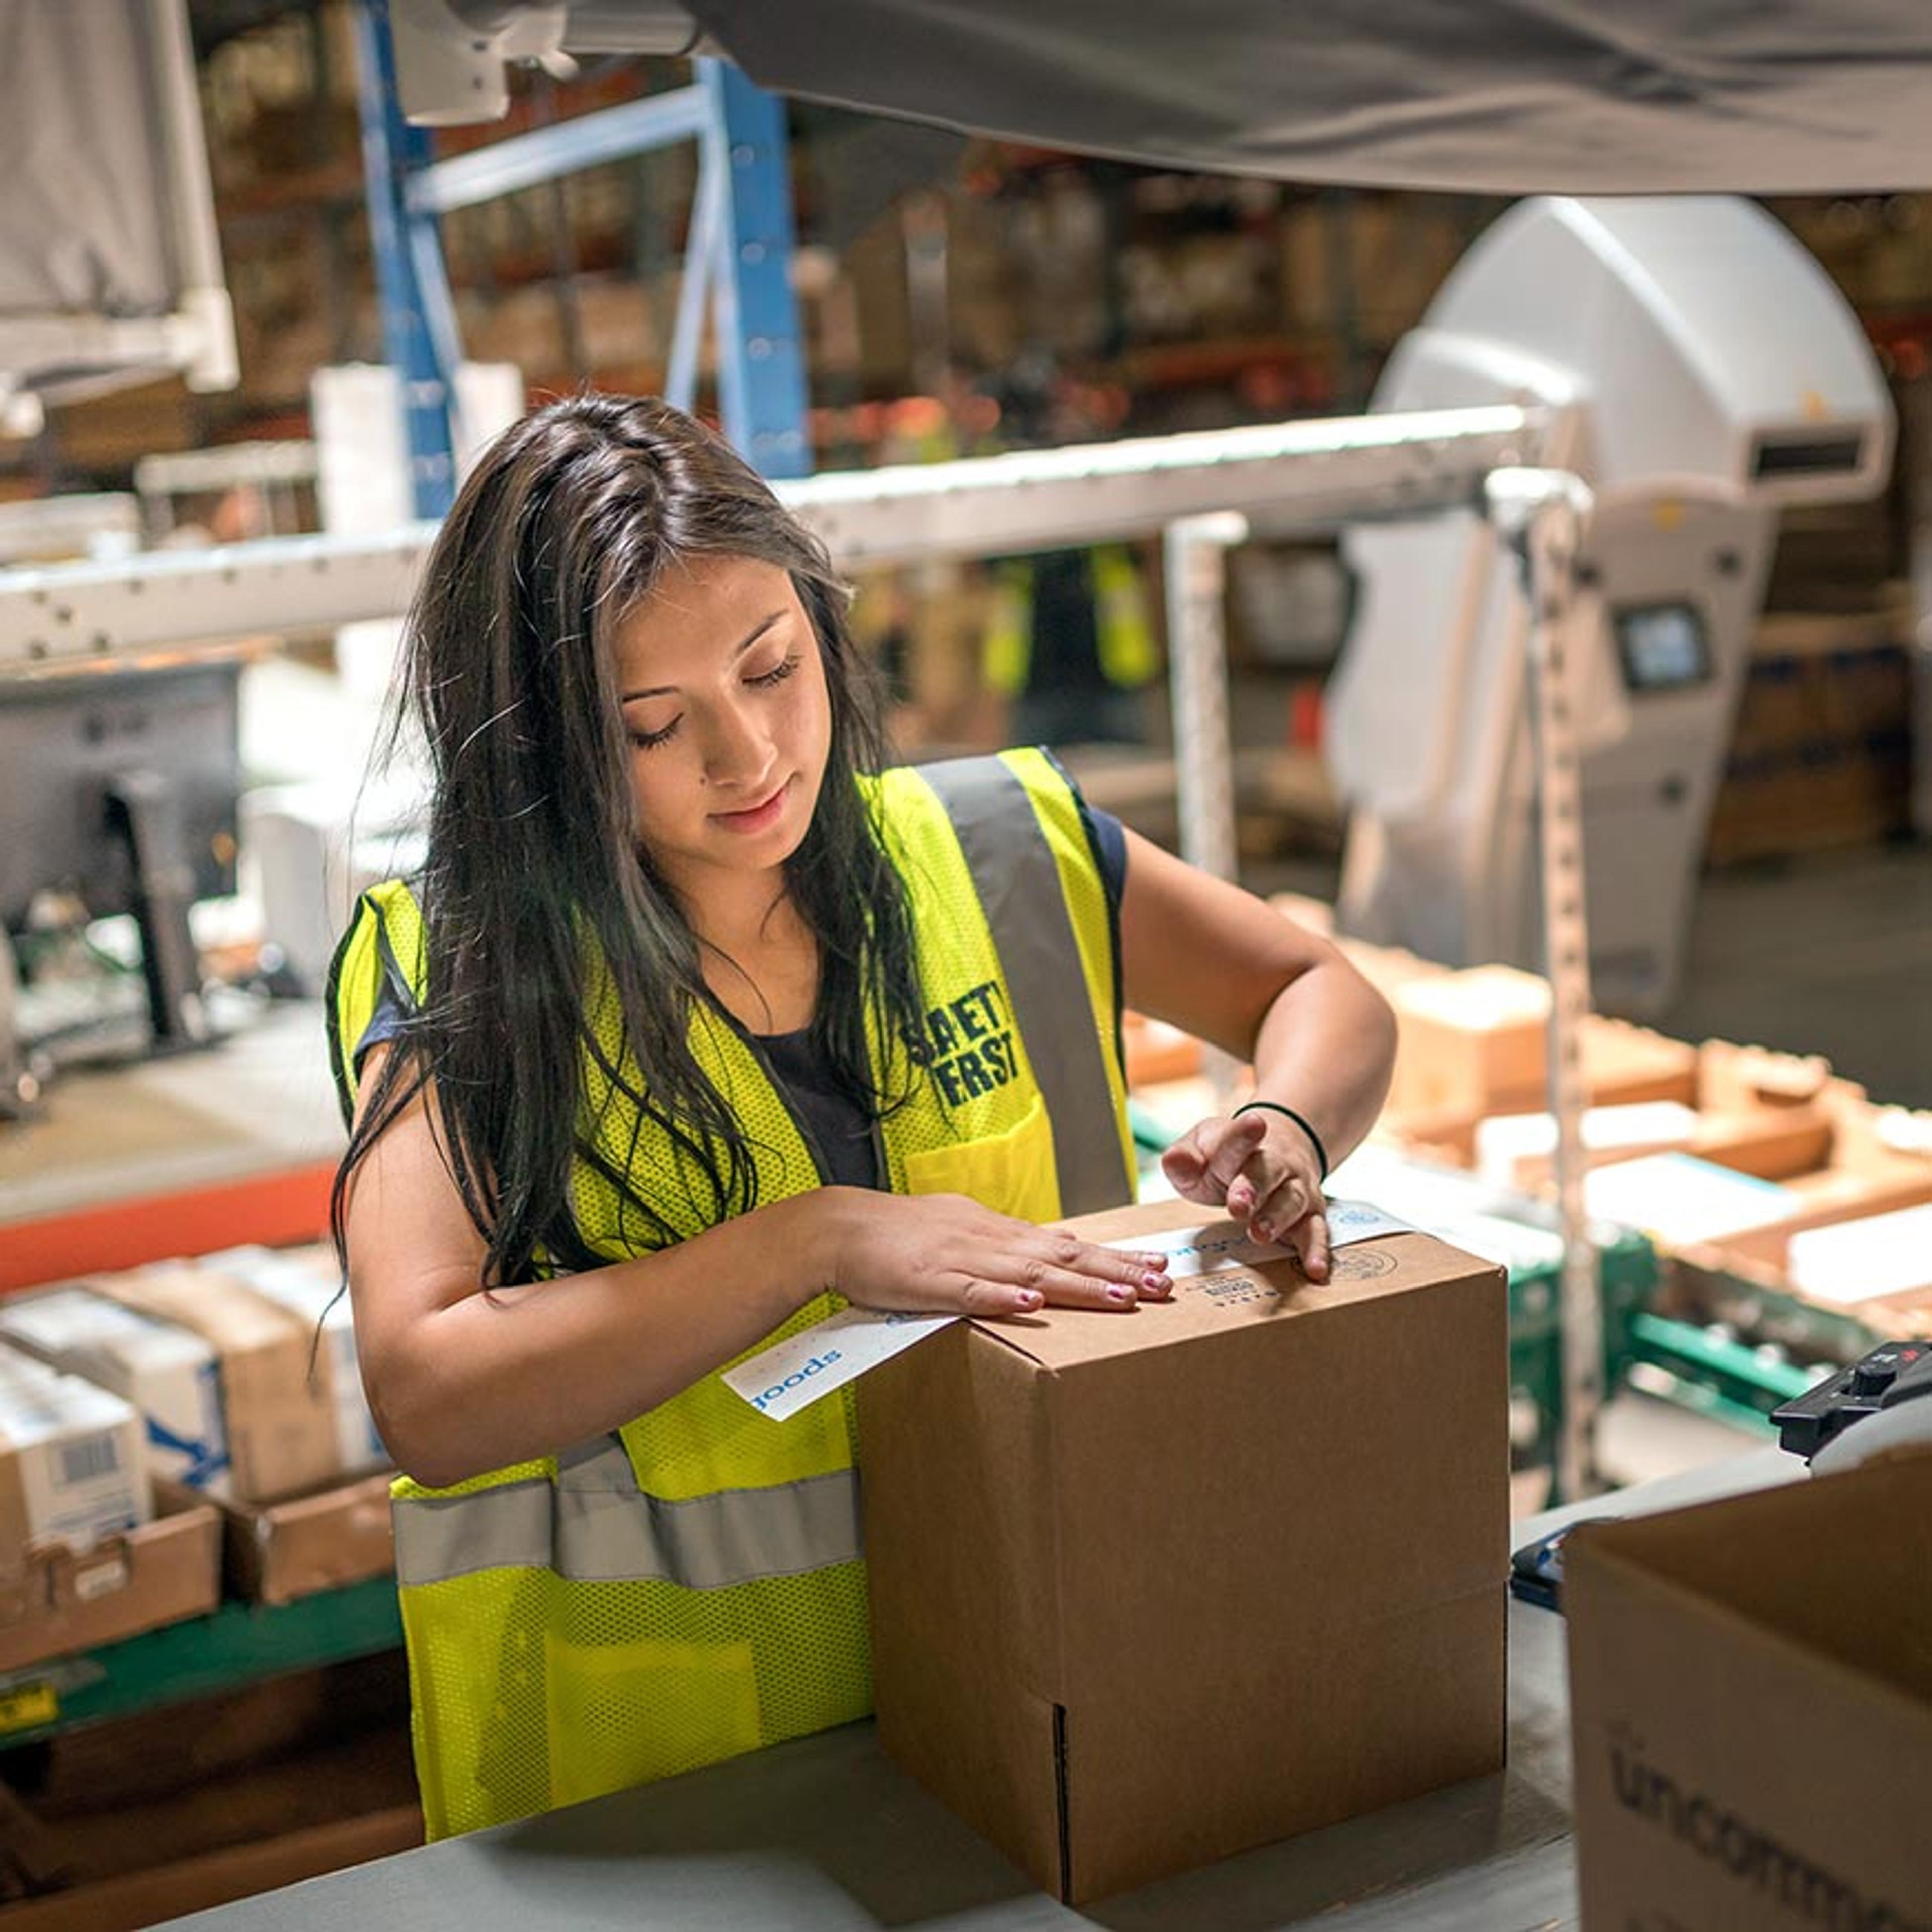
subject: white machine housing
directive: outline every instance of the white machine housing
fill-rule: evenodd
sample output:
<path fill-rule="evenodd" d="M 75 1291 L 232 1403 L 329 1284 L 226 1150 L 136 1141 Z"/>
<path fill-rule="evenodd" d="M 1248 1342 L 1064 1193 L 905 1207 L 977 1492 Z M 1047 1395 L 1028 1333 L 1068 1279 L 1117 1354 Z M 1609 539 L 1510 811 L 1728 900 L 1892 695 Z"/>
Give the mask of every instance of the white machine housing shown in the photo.
<path fill-rule="evenodd" d="M 1781 505 L 1862 499 L 1882 488 L 1891 463 L 1894 418 L 1880 371 L 1854 316 L 1817 264 L 1762 208 L 1736 197 L 1540 198 L 1517 204 L 1483 236 L 1391 358 L 1370 405 L 1376 412 L 1508 401 L 1563 412 L 1544 463 L 1575 471 L 1595 493 L 1582 578 L 1594 646 L 1570 664 L 1567 692 L 1581 747 L 1587 906 L 1594 997 L 1606 1010 L 1654 1016 L 1672 997 L 1712 803 L 1727 749 Z M 1348 532 L 1343 548 L 1360 581 L 1357 619 L 1328 698 L 1327 746 L 1335 779 L 1352 809 L 1337 914 L 1342 930 L 1454 965 L 1493 961 L 1540 967 L 1534 765 L 1527 721 L 1527 614 L 1516 564 L 1477 508 Z"/>

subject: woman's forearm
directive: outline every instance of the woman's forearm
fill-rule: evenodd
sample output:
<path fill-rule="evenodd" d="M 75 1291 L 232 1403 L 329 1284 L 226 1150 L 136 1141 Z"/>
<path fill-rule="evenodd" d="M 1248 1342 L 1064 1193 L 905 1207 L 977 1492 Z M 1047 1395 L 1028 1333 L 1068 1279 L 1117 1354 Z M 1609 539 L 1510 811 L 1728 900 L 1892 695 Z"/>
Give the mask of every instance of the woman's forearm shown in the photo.
<path fill-rule="evenodd" d="M 1305 1117 L 1318 1133 L 1330 1168 L 1339 1165 L 1372 1129 L 1388 1093 L 1396 1046 L 1396 1021 L 1386 1000 L 1339 954 L 1300 973 L 1271 1003 L 1258 1031 L 1253 1052 L 1256 1098 L 1274 1100 Z"/>
<path fill-rule="evenodd" d="M 364 1376 L 378 1429 L 397 1464 L 418 1481 L 436 1486 L 543 1455 L 622 1425 L 742 1353 L 788 1319 L 832 1277 L 826 1236 L 846 1190 L 823 1190 L 743 1215 L 671 1248 L 576 1275 L 488 1292 L 466 1292 L 400 1324 L 364 1358 Z"/>

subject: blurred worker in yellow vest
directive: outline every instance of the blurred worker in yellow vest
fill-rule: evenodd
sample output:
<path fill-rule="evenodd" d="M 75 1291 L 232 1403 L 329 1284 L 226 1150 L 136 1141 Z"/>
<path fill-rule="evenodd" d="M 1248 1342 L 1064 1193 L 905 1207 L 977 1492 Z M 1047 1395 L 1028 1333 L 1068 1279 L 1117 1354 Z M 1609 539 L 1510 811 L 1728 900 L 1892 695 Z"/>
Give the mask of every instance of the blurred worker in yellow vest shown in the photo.
<path fill-rule="evenodd" d="M 1147 736 L 1142 692 L 1160 670 L 1160 657 L 1140 571 L 1126 545 L 1112 544 L 1089 550 L 1054 550 L 999 565 L 983 646 L 982 674 L 987 687 L 1009 703 L 1005 738 L 1010 743 L 1057 746 L 1094 742 L 1139 742 Z"/>

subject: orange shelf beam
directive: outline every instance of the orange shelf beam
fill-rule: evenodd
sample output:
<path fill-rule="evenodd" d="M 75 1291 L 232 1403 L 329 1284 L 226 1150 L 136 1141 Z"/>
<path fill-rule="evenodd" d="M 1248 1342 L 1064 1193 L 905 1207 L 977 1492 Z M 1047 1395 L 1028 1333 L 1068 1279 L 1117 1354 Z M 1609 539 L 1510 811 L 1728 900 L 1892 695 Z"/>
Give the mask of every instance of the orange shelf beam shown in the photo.
<path fill-rule="evenodd" d="M 0 1293 L 89 1274 L 130 1268 L 158 1260 L 202 1254 L 243 1244 L 285 1245 L 316 1240 L 326 1234 L 334 1162 L 328 1162 L 279 1170 L 196 1190 L 118 1202 L 0 1226 Z"/>

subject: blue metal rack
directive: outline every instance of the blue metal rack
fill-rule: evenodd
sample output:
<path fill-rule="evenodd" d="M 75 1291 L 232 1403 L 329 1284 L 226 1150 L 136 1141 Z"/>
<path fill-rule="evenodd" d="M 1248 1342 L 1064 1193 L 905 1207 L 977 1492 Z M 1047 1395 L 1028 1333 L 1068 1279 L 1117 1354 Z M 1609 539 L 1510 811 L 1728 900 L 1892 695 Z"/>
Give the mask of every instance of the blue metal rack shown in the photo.
<path fill-rule="evenodd" d="M 693 139 L 699 147 L 698 180 L 665 387 L 668 399 L 688 410 L 696 400 L 700 349 L 708 309 L 715 328 L 718 402 L 726 438 L 762 473 L 773 478 L 807 476 L 812 470 L 799 316 L 789 272 L 794 241 L 786 134 L 782 105 L 722 61 L 698 59 L 692 84 L 521 134 L 442 162 L 432 160 L 429 134 L 403 117 L 386 0 L 364 0 L 358 15 L 358 95 L 371 231 L 388 357 L 402 385 L 414 508 L 419 518 L 440 518 L 450 506 L 455 481 L 452 420 L 460 341 L 443 258 L 439 223 L 443 214 L 602 163 Z"/>

